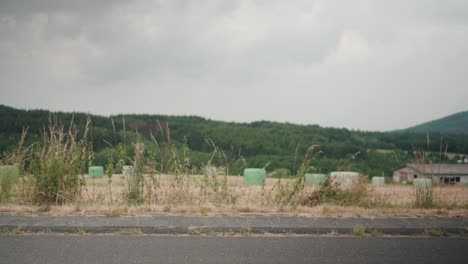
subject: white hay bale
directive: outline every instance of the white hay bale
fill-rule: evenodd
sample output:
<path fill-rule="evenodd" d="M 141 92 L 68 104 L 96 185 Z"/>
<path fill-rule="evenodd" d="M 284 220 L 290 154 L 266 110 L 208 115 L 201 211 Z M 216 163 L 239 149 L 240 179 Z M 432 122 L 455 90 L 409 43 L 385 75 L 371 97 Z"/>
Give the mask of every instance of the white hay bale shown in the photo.
<path fill-rule="evenodd" d="M 359 173 L 355 172 L 332 172 L 330 175 L 332 182 L 338 185 L 339 187 L 344 188 L 348 188 L 352 187 L 358 183 L 359 175 Z"/>
<path fill-rule="evenodd" d="M 384 187 L 385 185 L 385 177 L 381 177 L 376 176 L 372 177 L 372 183 L 373 187 Z"/>

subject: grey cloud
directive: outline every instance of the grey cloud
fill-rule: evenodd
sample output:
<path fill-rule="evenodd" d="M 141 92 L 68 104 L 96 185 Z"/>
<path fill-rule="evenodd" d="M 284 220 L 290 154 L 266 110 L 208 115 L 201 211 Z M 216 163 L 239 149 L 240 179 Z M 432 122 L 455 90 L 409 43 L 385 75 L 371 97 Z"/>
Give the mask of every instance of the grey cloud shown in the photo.
<path fill-rule="evenodd" d="M 460 98 L 468 98 L 466 87 L 468 72 L 468 26 L 466 1 L 383 1 L 326 1 L 241 1 L 48 1 L 4 1 L 0 3 L 0 77 L 3 81 L 1 103 L 22 107 L 36 107 L 67 110 L 93 111 L 99 113 L 135 112 L 177 114 L 195 114 L 223 120 L 248 121 L 262 119 L 376 130 L 400 128 L 465 109 L 468 105 Z M 114 95 L 113 104 L 101 103 L 110 95 Z M 70 103 L 66 97 L 80 98 Z M 129 99 L 140 103 L 128 104 Z"/>

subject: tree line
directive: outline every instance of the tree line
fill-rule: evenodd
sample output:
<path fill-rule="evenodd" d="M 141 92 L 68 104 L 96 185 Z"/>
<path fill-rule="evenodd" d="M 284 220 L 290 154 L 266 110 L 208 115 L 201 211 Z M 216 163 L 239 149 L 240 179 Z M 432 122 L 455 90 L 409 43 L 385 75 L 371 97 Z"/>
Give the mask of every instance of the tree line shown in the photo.
<path fill-rule="evenodd" d="M 224 152 L 227 161 L 232 164 L 231 174 L 241 174 L 244 167 L 263 167 L 268 164 L 267 169 L 272 170 L 282 168 L 288 169 L 292 175 L 301 164 L 304 154 L 310 145 L 318 145 L 319 152 L 314 155 L 311 170 L 323 173 L 339 170 L 353 170 L 370 176 L 377 175 L 391 175 L 394 168 L 413 161 L 413 153 L 416 148 L 422 148 L 428 153 L 438 153 L 431 158 L 447 162 L 455 162 L 446 156 L 444 152 L 457 153 L 468 153 L 468 136 L 463 134 L 417 133 L 405 131 L 391 132 L 375 132 L 321 127 L 317 125 L 302 125 L 264 121 L 248 123 L 221 122 L 194 116 L 142 115 L 118 115 L 107 117 L 91 115 L 92 130 L 90 136 L 95 154 L 94 163 L 98 165 L 105 165 L 112 148 L 122 143 L 130 156 L 132 149 L 132 142 L 141 141 L 150 148 L 156 142 L 162 145 L 169 141 L 180 149 L 187 147 L 190 151 L 190 164 L 195 168 L 200 168 L 207 163 L 214 149 L 211 142 Z M 89 115 L 85 113 L 50 112 L 43 110 L 22 110 L 0 105 L 0 152 L 2 153 L 14 147 L 20 138 L 23 128 L 28 128 L 27 145 L 39 141 L 51 118 L 57 119 L 66 127 L 72 125 L 77 128 L 78 134 L 83 132 Z"/>

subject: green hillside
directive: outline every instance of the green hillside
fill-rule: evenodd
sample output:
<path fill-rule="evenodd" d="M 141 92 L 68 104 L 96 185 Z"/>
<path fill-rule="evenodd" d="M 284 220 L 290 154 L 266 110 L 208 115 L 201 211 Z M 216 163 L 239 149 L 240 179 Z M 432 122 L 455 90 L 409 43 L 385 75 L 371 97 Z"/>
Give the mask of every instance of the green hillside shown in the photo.
<path fill-rule="evenodd" d="M 461 112 L 442 118 L 431 121 L 418 125 L 408 128 L 407 130 L 412 132 L 416 132 L 425 133 L 427 130 L 431 133 L 435 132 L 444 133 L 449 133 L 454 134 L 459 133 L 468 134 L 468 111 L 464 111 L 466 112 Z"/>
<path fill-rule="evenodd" d="M 112 146 L 125 145 L 127 151 L 131 156 L 132 148 L 131 143 L 138 139 L 148 145 L 148 151 L 154 150 L 154 143 L 151 139 L 152 134 L 160 144 L 167 142 L 169 129 L 170 139 L 180 151 L 185 147 L 190 148 L 190 167 L 199 168 L 209 160 L 213 149 L 206 141 L 210 138 L 217 146 L 225 151 L 227 159 L 232 160 L 231 172 L 238 174 L 246 167 L 262 167 L 269 162 L 268 170 L 286 168 L 292 172 L 296 171 L 308 147 L 312 145 L 319 145 L 320 152 L 313 161 L 313 170 L 326 173 L 339 169 L 353 170 L 370 175 L 390 175 L 394 167 L 413 160 L 412 147 L 427 146 L 426 135 L 411 132 L 385 133 L 321 127 L 317 125 L 301 125 L 263 121 L 248 123 L 239 123 L 216 121 L 195 116 L 137 115 L 117 115 L 109 117 L 91 115 L 92 125 L 92 139 L 95 156 L 94 163 L 101 165 L 105 165 Z M 41 141 L 41 133 L 47 126 L 51 115 L 49 111 L 41 110 L 22 110 L 0 105 L 0 153 L 11 149 L 17 144 L 23 128 L 28 126 L 27 144 Z M 468 153 L 468 135 L 447 135 L 435 133 L 430 135 L 431 141 L 438 143 L 430 146 L 433 151 L 439 151 L 441 138 L 449 153 Z M 57 112 L 52 115 L 62 122 L 66 129 L 72 122 L 78 131 L 78 138 L 83 131 L 88 115 L 84 113 L 69 113 Z M 114 120 L 115 132 L 112 124 Z M 360 153 L 353 158 L 353 154 Z"/>

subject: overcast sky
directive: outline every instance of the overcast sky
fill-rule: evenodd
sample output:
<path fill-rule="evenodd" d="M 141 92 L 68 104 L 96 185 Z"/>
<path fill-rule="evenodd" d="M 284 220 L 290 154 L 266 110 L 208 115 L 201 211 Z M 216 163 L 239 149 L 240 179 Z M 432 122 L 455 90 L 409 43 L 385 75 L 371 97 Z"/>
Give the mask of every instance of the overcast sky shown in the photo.
<path fill-rule="evenodd" d="M 226 0 L 108 1 L 0 0 L 0 103 L 21 108 L 37 108 L 67 111 L 75 110 L 100 114 L 134 113 L 196 115 L 219 120 L 244 122 L 267 120 L 368 130 L 389 130 L 403 128 L 460 111 L 468 110 L 468 0 L 357 0 L 349 1 L 317 0 L 267 0 L 247 1 Z"/>

